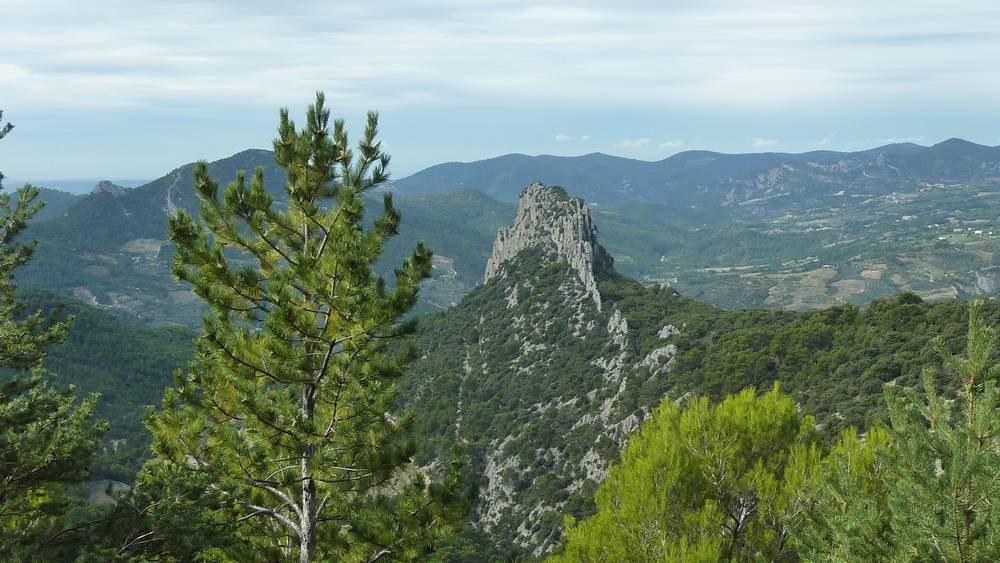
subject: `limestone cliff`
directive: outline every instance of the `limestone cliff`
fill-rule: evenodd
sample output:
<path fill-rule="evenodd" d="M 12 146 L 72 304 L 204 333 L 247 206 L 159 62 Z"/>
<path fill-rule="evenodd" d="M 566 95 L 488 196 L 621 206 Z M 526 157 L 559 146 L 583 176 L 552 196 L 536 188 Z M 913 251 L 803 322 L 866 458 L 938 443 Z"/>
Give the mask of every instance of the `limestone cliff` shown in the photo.
<path fill-rule="evenodd" d="M 595 488 L 603 480 L 627 438 L 668 391 L 670 374 L 678 349 L 675 341 L 685 329 L 666 308 L 652 320 L 648 314 L 636 319 L 637 331 L 616 294 L 603 295 L 601 287 L 626 288 L 628 292 L 655 292 L 614 274 L 612 258 L 599 243 L 591 212 L 582 200 L 568 196 L 564 189 L 533 184 L 523 191 L 513 225 L 500 231 L 486 271 L 486 283 L 446 313 L 424 320 L 416 341 L 425 353 L 414 365 L 404 396 L 418 418 L 427 451 L 421 463 L 432 465 L 456 443 L 466 444 L 472 461 L 470 469 L 480 484 L 479 501 L 471 517 L 473 527 L 500 551 L 519 549 L 525 559 L 542 558 L 560 543 L 563 515 L 585 517 Z"/>
<path fill-rule="evenodd" d="M 547 260 L 565 260 L 574 270 L 584 285 L 586 291 L 600 307 L 600 299 L 595 275 L 613 270 L 613 259 L 597 241 L 597 231 L 590 209 L 581 199 L 570 197 L 562 187 L 548 187 L 536 182 L 524 189 L 520 196 L 517 214 L 512 226 L 498 232 L 491 256 L 486 267 L 485 278 L 486 282 L 504 274 L 504 264 L 527 248 L 534 247 L 541 249 Z"/>

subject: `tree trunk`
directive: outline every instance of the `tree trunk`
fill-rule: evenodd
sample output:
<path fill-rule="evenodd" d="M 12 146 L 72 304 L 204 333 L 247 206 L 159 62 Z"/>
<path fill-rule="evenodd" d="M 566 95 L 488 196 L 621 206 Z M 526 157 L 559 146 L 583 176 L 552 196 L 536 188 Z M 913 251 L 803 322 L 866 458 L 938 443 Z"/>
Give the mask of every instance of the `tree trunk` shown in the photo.
<path fill-rule="evenodd" d="M 315 445 L 307 444 L 301 460 L 301 470 L 302 486 L 300 538 L 300 563 L 311 563 L 315 555 L 317 534 L 316 529 L 317 522 L 316 505 L 316 487 L 311 475 L 311 460 L 315 451 Z M 301 398 L 301 405 L 303 424 L 307 421 L 311 422 L 315 413 L 315 382 L 308 382 L 303 386 Z M 309 256 L 309 223 L 303 223 L 303 254 Z M 305 292 L 304 296 L 305 302 L 311 302 L 312 298 L 311 293 Z M 307 341 L 306 346 L 307 352 L 311 352 L 312 343 Z"/>
<path fill-rule="evenodd" d="M 302 466 L 304 479 L 302 493 L 302 515 L 300 521 L 300 563 L 311 563 L 314 559 L 316 547 L 316 526 L 315 503 L 315 484 L 311 478 L 306 478 L 308 471 L 306 458 L 303 457 Z M 310 451 L 313 446 L 309 446 Z"/>
<path fill-rule="evenodd" d="M 315 452 L 315 446 L 307 443 L 301 458 L 301 475 L 302 483 L 300 529 L 300 563 L 309 563 L 314 560 L 316 547 L 316 527 L 317 523 L 316 486 L 311 474 L 311 460 Z M 303 386 L 301 401 L 301 407 L 303 420 L 309 420 L 313 418 L 315 408 L 314 389 L 313 384 L 309 383 Z"/>

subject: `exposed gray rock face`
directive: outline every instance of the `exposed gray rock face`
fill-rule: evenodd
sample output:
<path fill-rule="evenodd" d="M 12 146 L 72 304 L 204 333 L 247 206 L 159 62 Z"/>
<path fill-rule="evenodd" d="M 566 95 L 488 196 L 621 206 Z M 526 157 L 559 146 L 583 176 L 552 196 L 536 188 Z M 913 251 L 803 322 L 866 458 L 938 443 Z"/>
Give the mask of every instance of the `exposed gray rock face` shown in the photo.
<path fill-rule="evenodd" d="M 597 281 L 613 270 L 613 259 L 599 243 L 590 208 L 561 188 L 533 183 L 523 190 L 513 225 L 499 231 L 486 271 L 483 293 L 490 297 L 461 321 L 462 305 L 450 313 L 475 336 L 447 347 L 450 359 L 462 358 L 461 365 L 427 374 L 414 396 L 434 396 L 442 388 L 456 389 L 453 437 L 461 443 L 479 444 L 483 460 L 474 467 L 483 477 L 471 523 L 502 550 L 519 547 L 527 560 L 543 558 L 561 542 L 561 515 L 584 504 L 606 475 L 628 437 L 649 415 L 654 404 L 644 404 L 639 398 L 647 380 L 668 375 L 678 348 L 669 342 L 640 356 L 626 316 L 614 303 L 607 302 L 602 312 Z M 674 326 L 665 323 L 659 333 L 663 339 L 679 334 Z M 486 409 L 495 409 L 494 416 L 482 417 Z M 539 274 L 537 260 L 547 271 Z"/>
<path fill-rule="evenodd" d="M 628 323 L 624 316 L 616 308 L 608 322 L 607 330 L 610 337 L 611 336 L 613 342 L 620 347 L 624 346 L 628 335 Z"/>
<path fill-rule="evenodd" d="M 672 325 L 666 325 L 658 332 L 658 337 L 661 339 L 665 339 L 675 335 L 681 334 L 677 328 Z"/>
<path fill-rule="evenodd" d="M 536 182 L 524 189 L 520 196 L 518 209 L 513 225 L 498 232 L 491 257 L 486 265 L 485 282 L 504 275 L 504 264 L 528 248 L 539 248 L 549 260 L 565 260 L 577 274 L 591 297 L 599 307 L 601 302 L 594 274 L 613 271 L 613 259 L 597 241 L 597 231 L 591 212 L 582 199 L 570 197 L 563 188 L 546 186 Z"/>
<path fill-rule="evenodd" d="M 115 197 L 116 197 L 126 194 L 127 188 L 113 184 L 111 181 L 103 180 L 96 184 L 90 193 L 93 194 L 108 193 Z"/>

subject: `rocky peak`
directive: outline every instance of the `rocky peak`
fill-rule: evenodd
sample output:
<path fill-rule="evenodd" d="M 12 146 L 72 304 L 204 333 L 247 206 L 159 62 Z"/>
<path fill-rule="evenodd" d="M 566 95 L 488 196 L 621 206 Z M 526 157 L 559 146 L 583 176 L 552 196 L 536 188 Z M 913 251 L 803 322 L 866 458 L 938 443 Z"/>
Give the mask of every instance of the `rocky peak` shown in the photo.
<path fill-rule="evenodd" d="M 127 188 L 113 184 L 111 181 L 104 180 L 97 183 L 90 193 L 93 195 L 107 193 L 115 197 L 116 197 L 126 194 Z"/>
<path fill-rule="evenodd" d="M 547 258 L 553 260 L 565 260 L 577 274 L 599 308 L 601 303 L 595 276 L 613 271 L 613 259 L 597 241 L 597 231 L 590 208 L 581 199 L 572 197 L 561 187 L 549 186 L 536 182 L 525 188 L 520 195 L 517 213 L 512 226 L 499 231 L 485 273 L 485 282 L 505 275 L 504 264 L 526 249 L 533 248 L 541 249 Z"/>

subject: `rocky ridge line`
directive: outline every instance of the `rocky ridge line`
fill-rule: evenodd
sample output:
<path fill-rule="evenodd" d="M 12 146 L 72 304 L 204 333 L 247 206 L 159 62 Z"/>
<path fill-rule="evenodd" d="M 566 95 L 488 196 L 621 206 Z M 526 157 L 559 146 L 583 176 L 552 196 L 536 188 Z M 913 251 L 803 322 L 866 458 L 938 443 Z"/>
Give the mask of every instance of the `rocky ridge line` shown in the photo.
<path fill-rule="evenodd" d="M 574 270 L 599 308 L 601 303 L 595 275 L 613 271 L 613 259 L 597 240 L 597 229 L 590 209 L 582 199 L 570 197 L 563 188 L 535 182 L 526 187 L 520 195 L 517 213 L 512 226 L 498 232 L 490 259 L 487 263 L 484 282 L 505 275 L 504 264 L 528 248 L 540 248 L 550 260 L 565 260 Z"/>
<path fill-rule="evenodd" d="M 97 183 L 92 190 L 90 194 L 97 194 L 106 193 L 110 194 L 114 197 L 118 197 L 127 194 L 128 188 L 117 185 L 108 180 L 104 180 Z"/>

